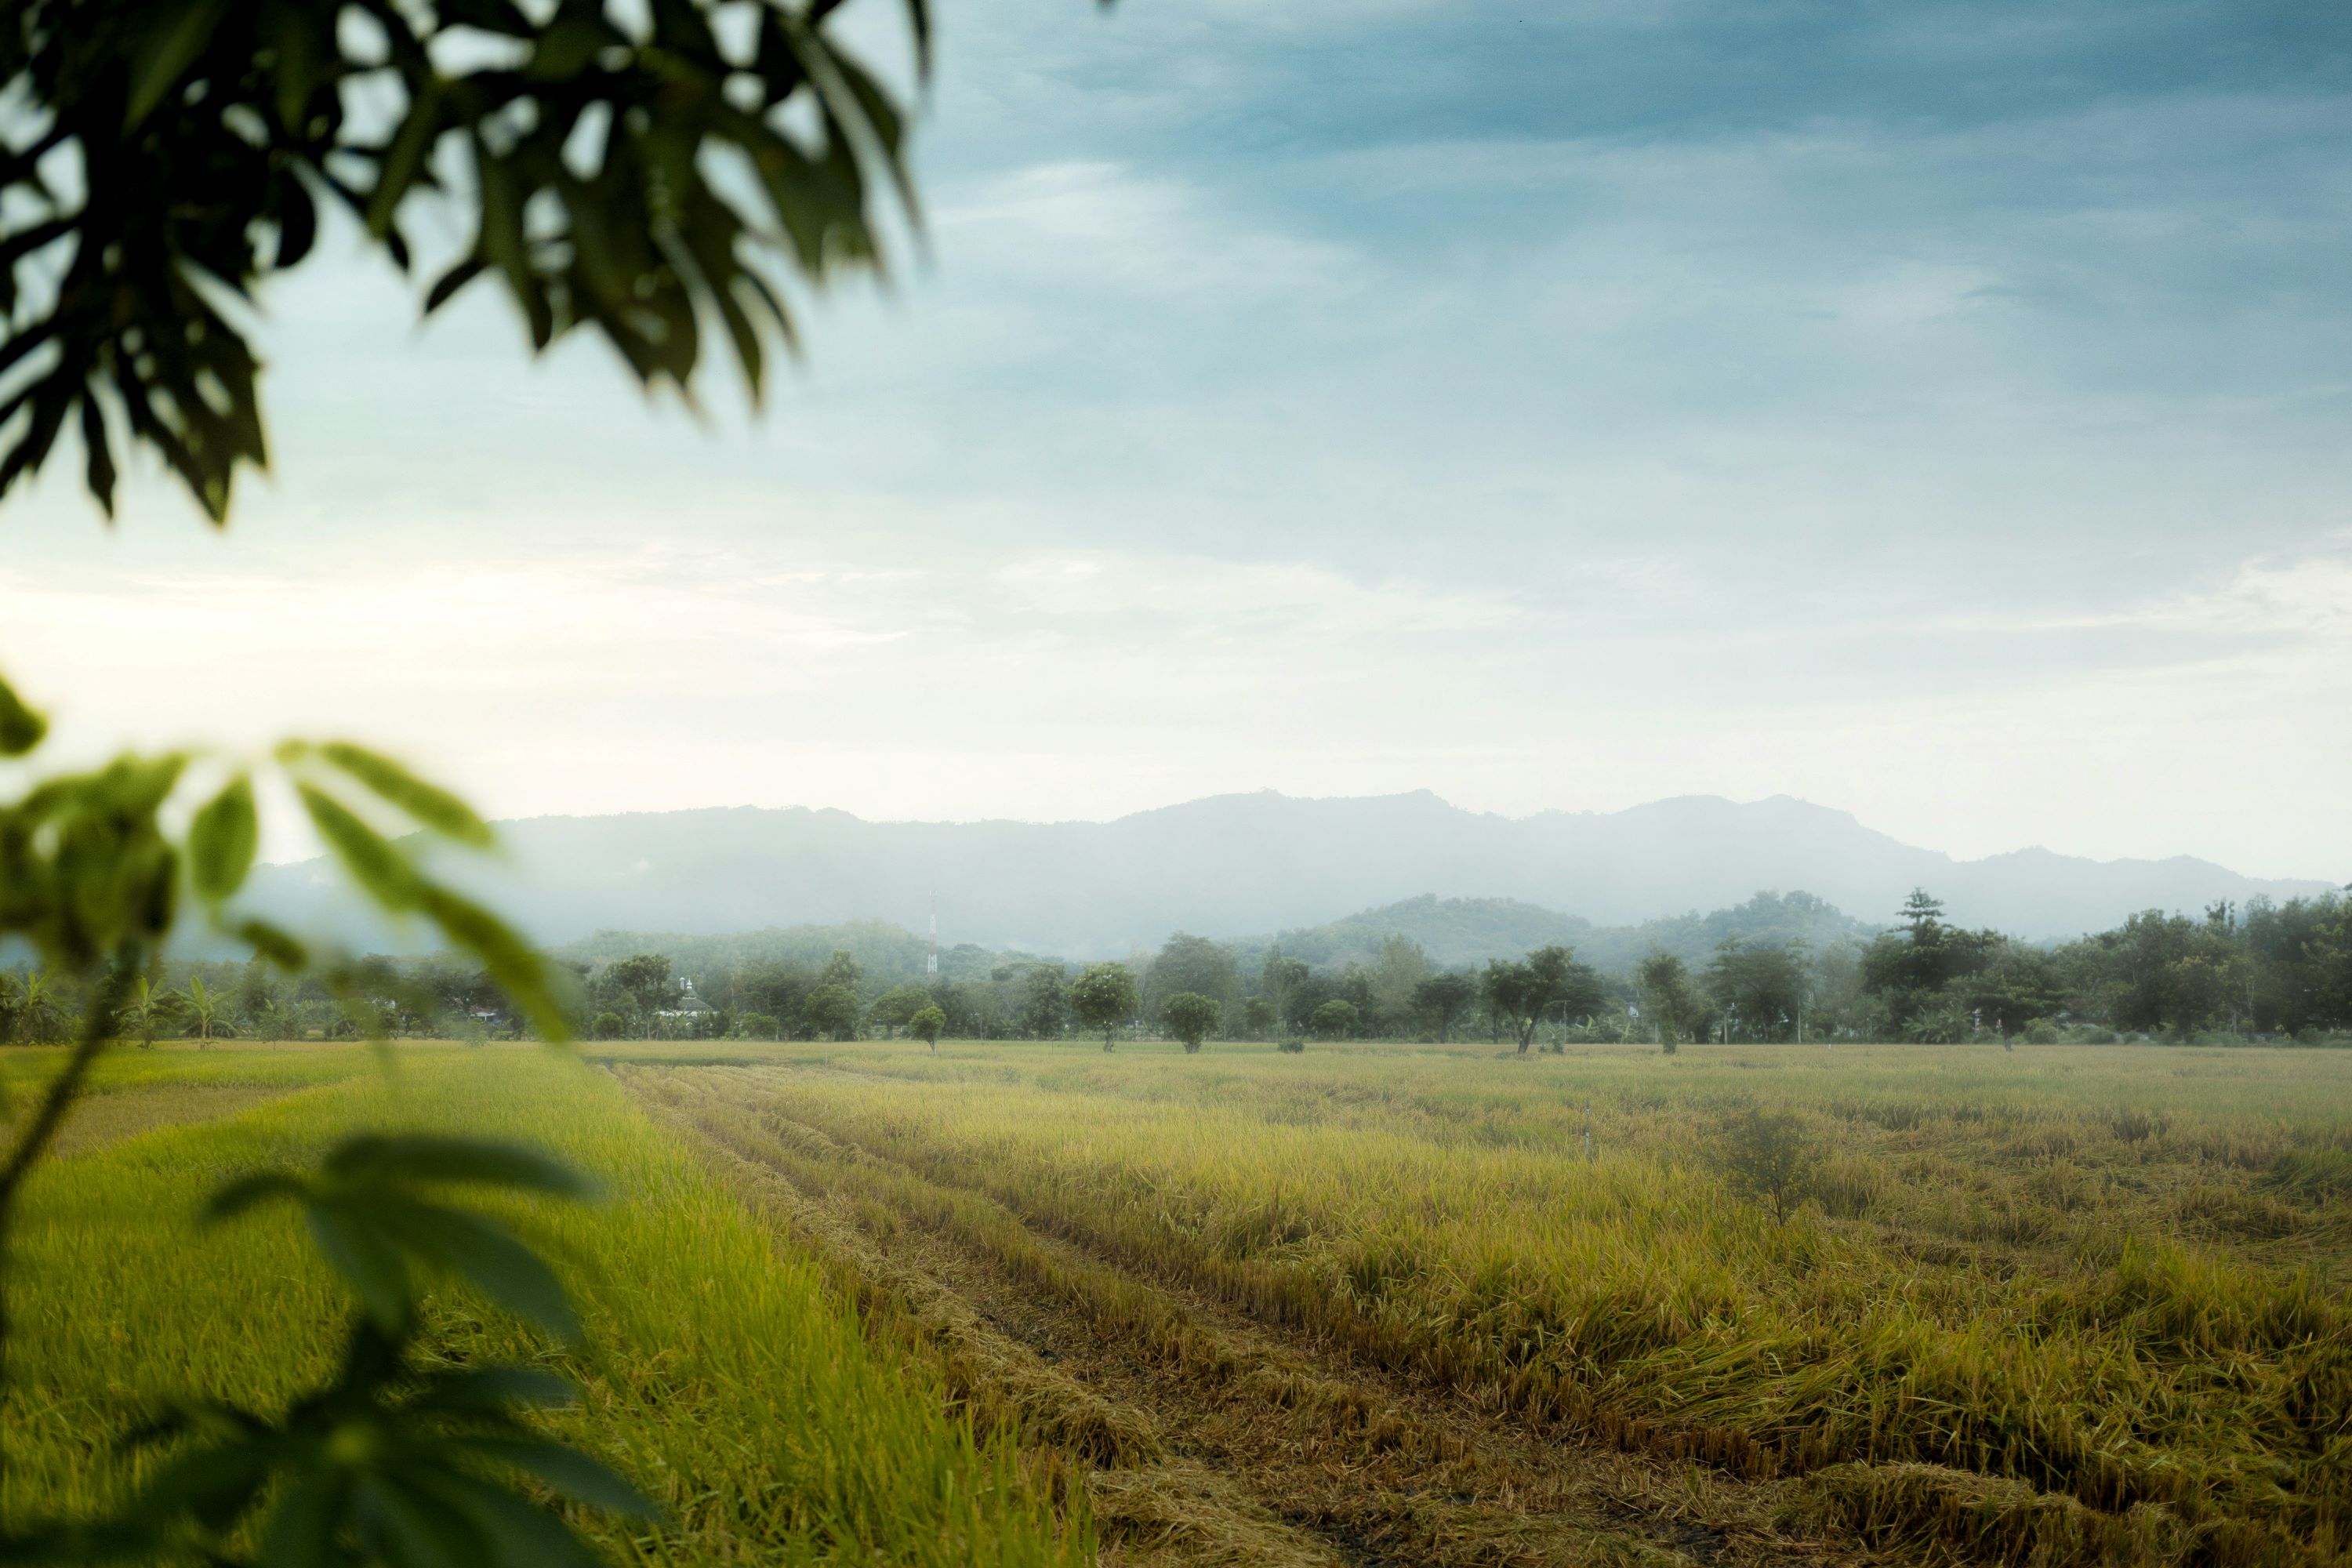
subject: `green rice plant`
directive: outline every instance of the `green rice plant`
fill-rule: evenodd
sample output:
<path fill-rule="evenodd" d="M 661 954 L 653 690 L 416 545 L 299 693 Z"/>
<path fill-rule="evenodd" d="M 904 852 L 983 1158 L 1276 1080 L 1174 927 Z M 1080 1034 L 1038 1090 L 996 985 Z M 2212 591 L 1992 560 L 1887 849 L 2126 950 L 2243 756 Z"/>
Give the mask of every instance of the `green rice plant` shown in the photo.
<path fill-rule="evenodd" d="M 331 1274 L 287 1226 L 245 1221 L 201 1243 L 191 1220 L 221 1179 L 309 1158 L 357 1126 L 532 1139 L 600 1184 L 604 1200 L 585 1205 L 520 1198 L 495 1205 L 503 1221 L 562 1266 L 591 1352 L 553 1347 L 455 1278 L 436 1281 L 425 1296 L 425 1340 L 444 1364 L 520 1362 L 565 1375 L 583 1390 L 578 1407 L 544 1415 L 539 1429 L 583 1447 L 649 1491 L 667 1516 L 659 1527 L 566 1510 L 567 1518 L 610 1557 L 644 1563 L 1063 1563 L 1091 1557 L 1086 1521 L 1063 1510 L 1009 1436 L 984 1439 L 950 1411 L 935 1370 L 879 1353 L 808 1258 L 782 1251 L 730 1193 L 596 1070 L 530 1049 L 402 1047 L 389 1089 L 361 1050 L 276 1054 L 233 1050 L 126 1058 L 118 1084 L 143 1074 L 191 1082 L 186 1068 L 315 1083 L 214 1124 L 163 1127 L 42 1168 L 28 1182 L 18 1263 L 20 1377 L 0 1397 L 0 1435 L 11 1459 L 0 1487 L 14 1508 L 88 1516 L 115 1505 L 159 1474 L 171 1451 L 121 1448 L 163 1399 L 186 1394 L 268 1406 L 320 1380 L 338 1353 L 345 1310 Z"/>

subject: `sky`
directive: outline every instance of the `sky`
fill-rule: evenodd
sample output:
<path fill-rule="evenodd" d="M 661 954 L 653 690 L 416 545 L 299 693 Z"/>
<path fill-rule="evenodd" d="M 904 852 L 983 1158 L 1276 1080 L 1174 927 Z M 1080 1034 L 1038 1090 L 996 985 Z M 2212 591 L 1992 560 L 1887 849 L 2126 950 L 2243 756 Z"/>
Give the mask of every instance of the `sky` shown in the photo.
<path fill-rule="evenodd" d="M 481 290 L 420 329 L 415 290 L 341 232 L 264 298 L 274 465 L 217 534 L 149 466 L 110 529 L 79 491 L 73 456 L 0 508 L 0 668 L 58 716 L 58 752 L 332 730 L 384 744 L 505 816 L 730 805 L 831 805 L 876 818 L 1097 818 L 1229 790 L 1360 795 L 1426 787 L 1472 809 L 1608 811 L 1672 795 L 1801 795 L 1911 842 L 1970 857 L 2034 845 L 2102 858 L 2198 854 L 2252 874 L 2352 878 L 2352 12 L 2329 1 L 1846 5 L 1757 0 L 1295 0 L 940 1 L 940 66 L 918 132 L 925 235 L 887 289 L 850 286 L 812 309 L 803 353 L 755 415 L 716 364 L 699 414 L 639 396 L 604 346 L 583 339 L 535 362 L 503 301 Z M 896 12 L 857 0 L 855 31 L 887 52 Z"/>

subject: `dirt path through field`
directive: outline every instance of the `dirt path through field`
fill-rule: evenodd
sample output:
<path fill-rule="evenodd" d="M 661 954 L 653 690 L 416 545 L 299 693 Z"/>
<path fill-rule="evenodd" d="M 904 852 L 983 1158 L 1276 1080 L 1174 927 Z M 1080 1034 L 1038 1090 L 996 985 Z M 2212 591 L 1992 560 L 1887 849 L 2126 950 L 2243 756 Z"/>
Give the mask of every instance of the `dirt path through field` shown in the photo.
<path fill-rule="evenodd" d="M 1766 1563 L 1832 1563 L 1859 1555 L 1775 1528 L 1779 1489 L 1670 1466 L 1542 1431 L 1358 1363 L 1296 1331 L 1274 1328 L 1181 1286 L 1141 1279 L 973 1191 L 944 1186 L 784 1111 L 774 1068 L 622 1067 L 619 1077 L 656 1113 L 688 1132 L 719 1169 L 799 1247 L 814 1250 L 866 1314 L 870 1331 L 932 1357 L 983 1423 L 1014 1423 L 1024 1442 L 1081 1465 L 1109 1563 L 1350 1564 L 1357 1568 L 1595 1563 L 1736 1568 Z"/>

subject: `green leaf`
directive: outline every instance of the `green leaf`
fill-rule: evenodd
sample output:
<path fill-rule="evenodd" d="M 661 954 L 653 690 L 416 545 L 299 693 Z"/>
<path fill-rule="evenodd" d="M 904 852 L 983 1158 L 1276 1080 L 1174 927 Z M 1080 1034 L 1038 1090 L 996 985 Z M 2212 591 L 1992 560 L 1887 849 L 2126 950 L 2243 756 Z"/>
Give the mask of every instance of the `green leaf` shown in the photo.
<path fill-rule="evenodd" d="M 86 390 L 80 403 L 80 426 L 87 462 L 87 480 L 89 490 L 97 498 L 104 513 L 110 519 L 114 514 L 113 494 L 117 475 L 102 411 L 95 396 Z"/>
<path fill-rule="evenodd" d="M 581 1339 L 581 1327 L 553 1271 L 532 1250 L 493 1222 L 479 1215 L 442 1205 L 386 1199 L 369 1205 L 369 1216 L 416 1253 L 459 1274 L 500 1306 L 570 1343 Z"/>
<path fill-rule="evenodd" d="M 203 1216 L 207 1223 L 218 1223 L 241 1215 L 260 1204 L 280 1197 L 307 1202 L 312 1194 L 309 1184 L 299 1173 L 284 1170 L 254 1173 L 220 1186 L 207 1203 Z"/>
<path fill-rule="evenodd" d="M 379 1470 L 360 1476 L 354 1489 L 355 1512 L 382 1534 L 391 1549 L 384 1556 L 403 1568 L 502 1568 L 508 1558 L 497 1552 L 493 1542 L 474 1517 L 412 1483 L 413 1475 L 396 1475 Z"/>
<path fill-rule="evenodd" d="M 452 942 L 480 960 L 490 977 L 524 1013 L 550 1043 L 562 1043 L 571 1038 L 571 1021 L 551 989 L 546 964 L 514 931 L 483 908 L 436 884 L 419 884 L 415 901 Z"/>
<path fill-rule="evenodd" d="M 420 1466 L 407 1472 L 420 1489 L 427 1487 L 467 1517 L 495 1542 L 493 1553 L 467 1568 L 600 1568 L 597 1558 L 557 1516 L 504 1488 L 453 1469 L 437 1468 L 424 1474 Z"/>
<path fill-rule="evenodd" d="M 5 679 L 0 678 L 0 757 L 22 756 L 37 747 L 47 732 L 47 721 L 44 716 L 26 706 Z"/>
<path fill-rule="evenodd" d="M 253 948 L 258 955 L 283 971 L 295 972 L 307 967 L 308 952 L 298 940 L 272 923 L 257 919 L 243 921 L 235 930 L 236 937 Z"/>
<path fill-rule="evenodd" d="M 263 1568 L 313 1568 L 336 1561 L 336 1538 L 349 1500 L 349 1474 L 341 1467 L 324 1466 L 310 1470 L 287 1490 L 265 1529 L 259 1562 Z"/>
<path fill-rule="evenodd" d="M 321 1168 L 334 1178 L 348 1180 L 403 1179 L 476 1183 L 537 1191 L 562 1196 L 585 1196 L 591 1189 L 585 1179 L 564 1163 L 525 1145 L 499 1141 L 425 1135 L 362 1134 L 343 1140 L 326 1154 Z"/>
<path fill-rule="evenodd" d="M 312 1202 L 307 1215 L 313 1235 L 331 1264 L 349 1280 L 371 1320 L 387 1334 L 399 1334 L 409 1321 L 412 1305 L 411 1276 L 399 1249 L 376 1224 L 350 1211 L 341 1202 Z"/>
<path fill-rule="evenodd" d="M 634 1518 L 653 1518 L 659 1512 L 656 1505 L 626 1479 L 601 1462 L 567 1445 L 539 1438 L 474 1437 L 460 1440 L 467 1449 L 529 1473 L 560 1494 L 587 1505 Z"/>
<path fill-rule="evenodd" d="M 157 7 L 152 20 L 131 52 L 131 81 L 125 121 L 125 130 L 135 128 L 152 111 L 202 53 L 229 7 L 226 0 L 179 0 L 178 4 Z"/>
<path fill-rule="evenodd" d="M 563 1408 L 577 1402 L 577 1389 L 567 1380 L 541 1369 L 509 1365 L 494 1365 L 440 1373 L 428 1380 L 425 1389 L 415 1403 L 420 1406 L 449 1411 L 502 1412 L 510 1405 L 536 1408 Z"/>
<path fill-rule="evenodd" d="M 386 152 L 364 216 L 370 235 L 381 240 L 390 233 L 395 210 L 416 180 L 425 155 L 443 127 L 441 101 L 430 83 L 418 89 L 398 132 Z"/>
<path fill-rule="evenodd" d="M 488 847 L 495 839 L 491 828 L 467 805 L 452 793 L 418 778 L 401 764 L 383 754 L 347 742 L 333 742 L 318 746 L 316 754 L 428 828 L 457 841 L 478 847 Z"/>
<path fill-rule="evenodd" d="M 298 793 L 311 821 L 337 857 L 363 890 L 387 910 L 401 910 L 415 908 L 422 884 L 404 854 L 335 798 L 307 784 L 298 785 Z"/>
<path fill-rule="evenodd" d="M 258 822 L 250 779 L 241 773 L 194 815 L 186 845 L 192 880 L 200 898 L 215 904 L 236 892 L 250 870 L 258 847 Z"/>

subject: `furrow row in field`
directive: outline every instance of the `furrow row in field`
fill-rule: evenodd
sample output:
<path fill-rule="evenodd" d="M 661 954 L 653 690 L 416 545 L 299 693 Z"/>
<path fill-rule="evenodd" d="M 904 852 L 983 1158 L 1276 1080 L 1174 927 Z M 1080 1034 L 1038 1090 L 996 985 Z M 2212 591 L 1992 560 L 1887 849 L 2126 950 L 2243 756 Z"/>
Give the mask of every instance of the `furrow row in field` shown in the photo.
<path fill-rule="evenodd" d="M 753 1204 L 826 1257 L 880 1337 L 898 1336 L 937 1360 L 974 1410 L 1086 1465 L 1093 1515 L 1118 1554 L 1138 1562 L 1405 1564 L 1833 1561 L 1843 1552 L 1773 1525 L 1785 1489 L 1652 1463 L 1611 1448 L 1538 1436 L 1522 1424 L 1353 1363 L 1310 1336 L 1263 1324 L 1195 1291 L 1144 1279 L 1070 1241 L 1051 1237 L 986 1195 L 930 1181 L 899 1163 L 850 1147 L 778 1109 L 762 1075 L 709 1069 L 623 1072 L 641 1099 L 695 1132 Z"/>
<path fill-rule="evenodd" d="M 1211 1302 L 1328 1356 L 1531 1426 L 1601 1441 L 1658 1463 L 1785 1486 L 1793 1518 L 1884 1545 L 2008 1562 L 2257 1564 L 2335 1562 L 2342 1538 L 2345 1342 L 2341 1301 L 2309 1277 L 2228 1274 L 2193 1251 L 2120 1246 L 2049 1275 L 1902 1262 L 1859 1228 L 1816 1221 L 1779 1226 L 1707 1181 L 1638 1152 L 1595 1165 L 1514 1150 L 1441 1149 L 1367 1131 L 1268 1124 L 1254 1101 L 1190 1106 L 972 1084 L 884 1083 L 779 1067 L 713 1080 L 795 1139 L 821 1128 L 826 1145 L 803 1152 L 819 1171 L 863 1163 L 996 1205 L 1029 1234 L 1087 1253 L 1137 1287 Z"/>

